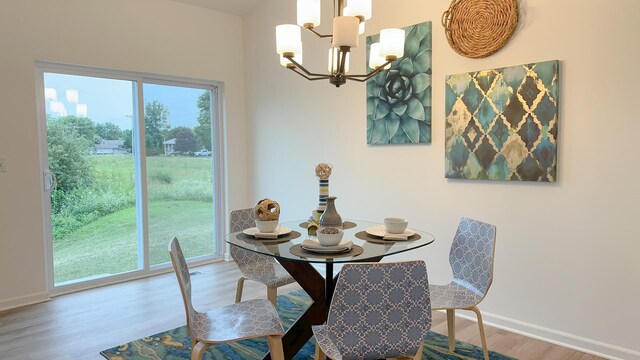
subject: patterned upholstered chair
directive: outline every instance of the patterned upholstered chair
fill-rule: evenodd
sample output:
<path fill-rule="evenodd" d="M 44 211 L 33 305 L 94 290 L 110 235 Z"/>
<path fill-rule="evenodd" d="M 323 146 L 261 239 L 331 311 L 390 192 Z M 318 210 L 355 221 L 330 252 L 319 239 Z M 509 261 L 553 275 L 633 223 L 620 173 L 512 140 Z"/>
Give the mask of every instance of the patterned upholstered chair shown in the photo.
<path fill-rule="evenodd" d="M 489 359 L 481 313 L 477 305 L 485 298 L 493 279 L 493 272 L 496 232 L 496 226 L 467 218 L 462 218 L 460 222 L 451 247 L 449 259 L 453 272 L 453 281 L 447 285 L 430 285 L 432 308 L 436 310 L 446 309 L 447 313 L 449 344 L 450 351 L 455 351 L 455 309 L 472 310 L 477 316 L 480 334 L 485 360 Z"/>
<path fill-rule="evenodd" d="M 423 340 L 431 326 L 431 309 L 426 265 L 422 260 L 392 263 L 361 263 L 344 265 L 337 282 L 326 324 L 312 327 L 317 342 L 315 359 L 323 359 L 325 355 L 334 360 L 351 359 L 376 359 L 406 356 L 421 360 Z"/>
<path fill-rule="evenodd" d="M 199 312 L 193 307 L 191 297 L 191 284 L 189 271 L 178 241 L 175 237 L 169 244 L 170 256 L 180 287 L 185 307 L 188 331 L 192 339 L 192 347 L 191 360 L 201 360 L 205 350 L 212 345 L 256 337 L 266 337 L 269 347 L 272 359 L 285 360 L 282 345 L 283 328 L 273 305 L 267 300 L 255 300 L 234 304 L 213 310 L 205 313 Z"/>
<path fill-rule="evenodd" d="M 292 276 L 272 257 L 246 250 L 232 245 L 230 248 L 230 254 L 238 266 L 242 274 L 237 284 L 236 298 L 236 302 L 241 302 L 244 282 L 247 279 L 262 283 L 267 286 L 267 297 L 275 306 L 277 295 L 277 288 L 281 286 L 295 282 Z M 230 232 L 234 232 L 241 231 L 254 226 L 254 220 L 252 216 L 253 209 L 234 210 L 230 214 Z"/>

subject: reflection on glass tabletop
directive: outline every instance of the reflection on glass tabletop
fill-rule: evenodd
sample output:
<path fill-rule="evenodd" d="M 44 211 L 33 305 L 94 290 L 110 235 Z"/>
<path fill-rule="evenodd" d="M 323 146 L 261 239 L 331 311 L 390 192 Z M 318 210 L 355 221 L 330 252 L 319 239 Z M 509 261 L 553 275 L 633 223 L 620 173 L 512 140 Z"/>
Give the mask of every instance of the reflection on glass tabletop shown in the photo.
<path fill-rule="evenodd" d="M 311 257 L 298 256 L 291 253 L 289 248 L 301 244 L 306 238 L 316 238 L 307 235 L 307 229 L 301 226 L 307 221 L 299 221 L 284 222 L 280 224 L 302 235 L 284 242 L 265 241 L 247 236 L 241 231 L 226 235 L 226 243 L 238 246 L 247 250 L 278 258 L 282 258 L 295 261 L 318 263 L 339 263 L 359 261 L 365 261 L 403 252 L 418 248 L 432 243 L 436 238 L 431 234 L 408 226 L 420 236 L 418 240 L 412 241 L 388 241 L 373 237 L 368 241 L 362 238 L 361 234 L 356 238 L 356 234 L 365 232 L 369 228 L 380 225 L 380 223 L 358 220 L 347 220 L 356 224 L 354 228 L 344 229 L 344 239 L 351 241 L 365 250 L 360 254 L 355 256 L 342 256 L 334 258 L 329 254 L 324 258 L 315 256 Z"/>

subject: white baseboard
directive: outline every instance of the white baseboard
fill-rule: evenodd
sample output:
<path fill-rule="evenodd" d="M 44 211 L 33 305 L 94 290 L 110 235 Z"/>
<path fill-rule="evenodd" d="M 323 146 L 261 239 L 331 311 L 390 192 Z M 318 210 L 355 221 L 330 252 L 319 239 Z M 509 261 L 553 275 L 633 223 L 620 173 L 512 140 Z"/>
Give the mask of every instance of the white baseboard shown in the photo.
<path fill-rule="evenodd" d="M 548 328 L 482 311 L 482 315 L 484 324 L 536 339 L 579 351 L 612 360 L 640 360 L 640 351 L 625 348 L 618 346 Z M 477 320 L 475 316 L 466 314 L 462 311 L 457 311 L 456 316 L 476 322 Z"/>
<path fill-rule="evenodd" d="M 45 302 L 50 300 L 49 294 L 46 292 L 41 292 L 39 293 L 22 296 L 12 298 L 0 301 L 0 312 L 17 308 L 21 307 L 35 304 Z"/>

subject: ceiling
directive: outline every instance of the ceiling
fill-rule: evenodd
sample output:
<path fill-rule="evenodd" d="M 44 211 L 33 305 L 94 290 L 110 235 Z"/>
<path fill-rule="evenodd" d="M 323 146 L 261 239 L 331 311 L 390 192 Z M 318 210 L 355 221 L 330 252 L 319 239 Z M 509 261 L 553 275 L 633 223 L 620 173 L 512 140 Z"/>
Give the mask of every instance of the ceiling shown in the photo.
<path fill-rule="evenodd" d="M 196 6 L 210 9 L 226 13 L 238 15 L 242 16 L 250 11 L 260 0 L 173 0 L 175 1 Z"/>

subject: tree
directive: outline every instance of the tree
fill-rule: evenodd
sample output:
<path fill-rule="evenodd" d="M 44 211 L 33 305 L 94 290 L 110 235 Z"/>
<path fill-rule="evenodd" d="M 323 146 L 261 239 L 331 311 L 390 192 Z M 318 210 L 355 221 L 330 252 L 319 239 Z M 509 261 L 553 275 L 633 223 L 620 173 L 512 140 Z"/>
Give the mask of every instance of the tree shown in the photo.
<path fill-rule="evenodd" d="M 90 150 L 93 142 L 87 139 L 85 134 L 80 134 L 70 121 L 60 120 L 47 120 L 47 130 L 48 152 L 49 170 L 56 176 L 57 182 L 57 189 L 65 192 L 90 185 L 94 181 L 93 172 L 93 168 L 89 160 Z"/>
<path fill-rule="evenodd" d="M 156 100 L 145 104 L 145 138 L 147 149 L 147 155 L 157 155 L 163 152 L 163 144 L 166 134 L 170 128 L 170 125 L 168 121 L 169 111 L 166 106 Z"/>
<path fill-rule="evenodd" d="M 170 130 L 167 137 L 170 139 L 175 137 L 176 143 L 174 149 L 177 152 L 182 153 L 193 152 L 199 150 L 197 140 L 192 129 L 184 126 L 180 126 Z"/>
<path fill-rule="evenodd" d="M 64 116 L 66 117 L 61 117 L 56 121 L 64 125 L 68 128 L 74 131 L 78 135 L 82 137 L 88 141 L 88 147 L 95 142 L 96 129 L 95 125 L 91 119 L 84 117 L 68 116 Z"/>
<path fill-rule="evenodd" d="M 132 147 L 133 133 L 131 129 L 127 129 L 122 131 L 120 137 L 121 140 L 124 140 L 123 148 L 127 149 L 130 152 L 132 152 Z"/>
<path fill-rule="evenodd" d="M 101 140 L 116 140 L 121 138 L 122 131 L 119 126 L 109 122 L 103 124 L 101 123 L 96 124 L 95 127 L 96 134 L 100 137 Z"/>
<path fill-rule="evenodd" d="M 197 106 L 199 110 L 198 119 L 199 125 L 194 128 L 194 131 L 197 138 L 198 142 L 200 148 L 205 148 L 210 151 L 212 147 L 211 134 L 211 91 L 206 90 L 199 97 L 197 102 Z"/>

